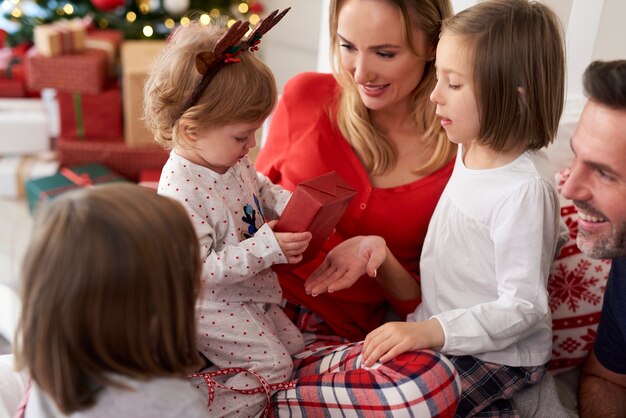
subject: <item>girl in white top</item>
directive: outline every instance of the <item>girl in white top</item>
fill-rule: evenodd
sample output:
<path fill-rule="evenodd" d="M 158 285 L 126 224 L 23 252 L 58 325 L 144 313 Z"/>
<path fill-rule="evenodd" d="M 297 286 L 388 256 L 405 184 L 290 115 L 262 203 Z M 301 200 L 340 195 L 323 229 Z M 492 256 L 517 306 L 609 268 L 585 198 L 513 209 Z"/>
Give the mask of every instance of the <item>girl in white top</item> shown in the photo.
<path fill-rule="evenodd" d="M 363 364 L 372 367 L 376 361 L 384 362 L 406 351 L 435 347 L 450 357 L 461 376 L 463 392 L 456 416 L 508 416 L 516 413 L 509 400 L 514 392 L 539 380 L 551 355 L 552 334 L 547 285 L 550 266 L 559 246 L 560 213 L 554 178 L 548 159 L 540 149 L 551 143 L 556 134 L 564 97 L 564 50 L 560 26 L 554 13 L 545 6 L 523 0 L 497 0 L 480 3 L 444 21 L 436 59 L 438 82 L 431 96 L 449 138 L 459 145 L 455 169 L 430 222 L 420 261 L 422 302 L 405 322 L 390 322 L 372 331 L 364 341 Z M 386 258 L 386 249 L 381 237 L 360 238 L 329 255 L 325 265 L 307 282 L 307 291 L 313 295 L 348 287 L 363 272 L 375 277 L 376 267 L 397 273 L 383 276 L 396 278 L 385 287 L 399 297 L 414 297 L 420 290 Z"/>
<path fill-rule="evenodd" d="M 180 201 L 189 214 L 199 239 L 202 263 L 202 293 L 197 303 L 197 348 L 211 363 L 210 372 L 225 368 L 230 373 L 213 379 L 223 385 L 207 388 L 201 378 L 196 380 L 197 387 L 210 399 L 208 413 L 212 416 L 257 416 L 267 407 L 266 393 L 242 394 L 224 388 L 246 390 L 261 387 L 258 376 L 270 384 L 278 384 L 290 380 L 293 368 L 291 356 L 304 348 L 303 336 L 280 308 L 282 294 L 276 275 L 271 268 L 275 264 L 299 262 L 311 238 L 311 233 L 273 233 L 273 224 L 283 210 L 291 194 L 256 171 L 246 154 L 256 145 L 255 133 L 275 106 L 277 94 L 274 78 L 268 67 L 251 52 L 259 41 L 253 34 L 246 41 L 247 24 L 236 23 L 228 30 L 213 24 L 206 26 L 196 21 L 178 29 L 153 67 L 145 88 L 145 118 L 159 143 L 171 152 L 160 177 L 158 193 Z M 242 368 L 256 374 L 240 372 Z"/>

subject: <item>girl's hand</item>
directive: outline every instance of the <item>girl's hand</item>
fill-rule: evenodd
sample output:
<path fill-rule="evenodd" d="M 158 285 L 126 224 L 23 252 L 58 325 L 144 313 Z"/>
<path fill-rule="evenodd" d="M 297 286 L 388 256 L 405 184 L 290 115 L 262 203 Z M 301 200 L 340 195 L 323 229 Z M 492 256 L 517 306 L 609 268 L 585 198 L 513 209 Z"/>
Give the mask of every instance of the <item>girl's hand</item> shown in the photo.
<path fill-rule="evenodd" d="M 302 254 L 307 248 L 312 237 L 311 232 L 299 232 L 295 233 L 287 232 L 274 232 L 275 237 L 289 264 L 296 264 L 302 260 Z M 277 221 L 269 221 L 268 224 L 272 230 Z"/>
<path fill-rule="evenodd" d="M 384 239 L 377 236 L 357 236 L 344 241 L 331 250 L 327 255 L 324 262 L 315 270 L 305 283 L 305 293 L 316 296 L 324 292 L 333 292 L 351 287 L 362 275 L 366 274 L 371 277 L 375 277 L 377 270 L 387 257 L 387 247 Z"/>
<path fill-rule="evenodd" d="M 443 346 L 445 337 L 443 330 L 438 320 L 434 318 L 426 321 L 414 322 L 389 322 L 379 327 L 368 334 L 364 342 L 363 355 L 363 366 L 370 367 L 377 361 L 384 363 L 403 353 L 422 349 L 439 347 Z"/>

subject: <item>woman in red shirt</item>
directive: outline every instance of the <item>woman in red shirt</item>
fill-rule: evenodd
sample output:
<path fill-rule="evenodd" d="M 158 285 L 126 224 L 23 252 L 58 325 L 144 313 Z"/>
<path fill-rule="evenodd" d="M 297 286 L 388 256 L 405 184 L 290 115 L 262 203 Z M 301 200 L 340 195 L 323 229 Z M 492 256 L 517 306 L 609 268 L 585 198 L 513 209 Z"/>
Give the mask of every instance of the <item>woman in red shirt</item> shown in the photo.
<path fill-rule="evenodd" d="M 330 5 L 332 50 L 336 71 L 332 74 L 303 73 L 287 83 L 273 116 L 268 138 L 257 159 L 256 167 L 273 181 L 291 190 L 300 182 L 334 170 L 358 192 L 322 252 L 312 261 L 288 272 L 279 273 L 279 279 L 288 303 L 286 310 L 304 334 L 309 350 L 294 357 L 294 389 L 278 392 L 273 400 L 279 416 L 319 416 L 346 413 L 361 416 L 454 416 L 460 388 L 457 374 L 449 361 L 436 352 L 428 350 L 403 354 L 388 362 L 365 369 L 361 363 L 362 343 L 342 344 L 348 341 L 359 341 L 389 318 L 405 318 L 420 302 L 410 295 L 404 299 L 392 298 L 393 275 L 381 270 L 374 278 L 363 278 L 347 290 L 313 296 L 305 294 L 304 283 L 333 247 L 349 238 L 362 235 L 378 235 L 384 237 L 392 255 L 394 269 L 404 269 L 419 282 L 419 259 L 429 220 L 452 171 L 455 147 L 448 141 L 428 97 L 436 84 L 434 62 L 441 21 L 452 13 L 449 0 L 332 0 Z M 319 348 L 332 342 L 339 345 Z"/>
<path fill-rule="evenodd" d="M 333 170 L 358 191 L 322 252 L 312 261 L 288 273 L 278 274 L 286 299 L 297 307 L 295 321 L 304 332 L 314 332 L 318 335 L 336 335 L 351 341 L 361 341 L 368 332 L 381 325 L 387 314 L 403 319 L 416 308 L 419 301 L 414 299 L 402 300 L 393 297 L 385 291 L 385 275 L 380 273 L 375 279 L 360 280 L 348 290 L 312 297 L 304 292 L 304 282 L 323 260 L 327 252 L 340 242 L 357 235 L 381 235 L 400 265 L 419 281 L 419 259 L 429 220 L 452 171 L 455 148 L 448 140 L 435 114 L 435 106 L 428 100 L 435 83 L 434 55 L 441 21 L 452 11 L 446 0 L 416 1 L 339 0 L 331 2 L 331 49 L 337 68 L 334 75 L 313 73 L 301 74 L 288 82 L 273 116 L 268 138 L 257 159 L 256 167 L 273 181 L 291 190 L 300 182 Z"/>

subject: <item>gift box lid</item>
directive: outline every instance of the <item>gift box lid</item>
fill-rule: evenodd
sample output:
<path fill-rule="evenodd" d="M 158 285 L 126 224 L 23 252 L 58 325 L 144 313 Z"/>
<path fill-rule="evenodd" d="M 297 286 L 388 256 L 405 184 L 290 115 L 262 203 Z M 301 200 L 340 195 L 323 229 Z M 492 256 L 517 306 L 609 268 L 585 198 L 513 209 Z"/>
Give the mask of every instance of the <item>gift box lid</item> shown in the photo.
<path fill-rule="evenodd" d="M 299 183 L 281 216 L 274 228 L 275 232 L 299 232 L 310 231 L 313 236 L 306 251 L 303 255 L 303 259 L 299 264 L 309 261 L 318 253 L 324 243 L 328 238 L 339 221 L 352 198 L 356 195 L 356 191 L 339 176 L 336 172 L 332 171 L 321 176 Z"/>
<path fill-rule="evenodd" d="M 32 214 L 42 202 L 54 199 L 63 193 L 72 190 L 83 187 L 88 187 L 99 184 L 115 182 L 126 182 L 127 180 L 103 165 L 94 163 L 71 167 L 62 169 L 52 176 L 26 181 L 26 193 L 30 210 Z"/>

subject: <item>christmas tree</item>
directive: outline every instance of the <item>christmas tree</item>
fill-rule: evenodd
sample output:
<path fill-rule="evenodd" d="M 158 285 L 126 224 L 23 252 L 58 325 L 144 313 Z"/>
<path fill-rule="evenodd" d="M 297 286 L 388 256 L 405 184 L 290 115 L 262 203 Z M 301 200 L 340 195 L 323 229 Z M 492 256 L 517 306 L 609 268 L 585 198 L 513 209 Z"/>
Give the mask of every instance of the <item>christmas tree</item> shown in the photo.
<path fill-rule="evenodd" d="M 263 8 L 260 0 L 33 0 L 0 0 L 0 11 L 4 17 L 0 19 L 0 30 L 7 32 L 6 45 L 13 46 L 33 42 L 33 28 L 38 25 L 53 22 L 60 19 L 68 19 L 83 18 L 101 28 L 113 28 L 123 30 L 126 39 L 165 39 L 177 25 L 184 25 L 193 17 L 207 23 L 215 21 L 225 24 L 232 20 L 247 20 L 253 25 L 259 21 Z"/>

